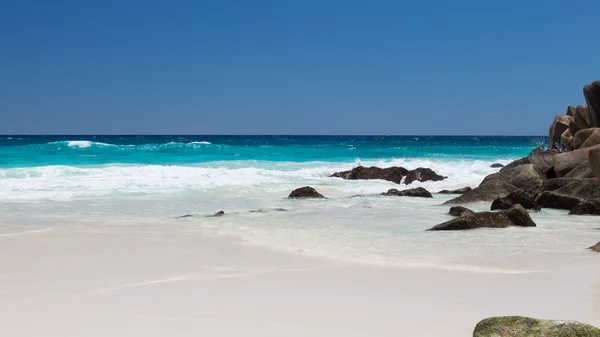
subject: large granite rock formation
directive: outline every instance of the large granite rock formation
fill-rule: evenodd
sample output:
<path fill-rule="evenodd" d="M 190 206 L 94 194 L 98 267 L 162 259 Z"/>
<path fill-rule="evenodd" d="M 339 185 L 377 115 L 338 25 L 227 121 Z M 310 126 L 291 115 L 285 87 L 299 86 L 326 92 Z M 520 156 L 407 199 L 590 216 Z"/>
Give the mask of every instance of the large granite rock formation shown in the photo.
<path fill-rule="evenodd" d="M 531 218 L 526 210 L 522 206 L 518 204 L 505 211 L 495 212 L 482 212 L 456 218 L 435 226 L 430 229 L 430 231 L 463 230 L 479 228 L 504 228 L 512 226 L 529 227 L 535 227 L 536 225 Z"/>
<path fill-rule="evenodd" d="M 595 177 L 599 180 L 600 180 L 600 149 L 593 149 L 589 151 L 588 156 L 588 161 L 591 169 Z"/>
<path fill-rule="evenodd" d="M 561 136 L 565 131 L 569 129 L 569 124 L 572 120 L 572 116 L 556 115 L 554 121 L 550 127 L 548 141 L 548 146 L 550 149 L 555 148 L 560 148 L 558 144 L 561 144 Z"/>
<path fill-rule="evenodd" d="M 558 178 L 559 177 L 563 177 L 577 166 L 583 162 L 583 161 L 588 160 L 589 152 L 593 149 L 600 149 L 600 145 L 595 145 L 595 146 L 584 148 L 579 149 L 554 155 L 554 170 Z"/>
<path fill-rule="evenodd" d="M 592 83 L 584 86 L 583 91 L 584 96 L 589 110 L 590 125 L 595 127 L 600 126 L 600 81 L 595 81 Z"/>
<path fill-rule="evenodd" d="M 518 316 L 508 316 L 506 317 L 495 317 L 487 318 L 479 322 L 476 326 L 473 333 L 473 337 L 600 337 L 600 329 L 588 324 L 574 321 L 556 320 L 542 320 L 528 317 Z"/>
<path fill-rule="evenodd" d="M 483 180 L 480 186 L 490 183 L 491 181 L 498 180 L 508 183 L 514 186 L 517 186 L 526 193 L 536 197 L 541 193 L 541 189 L 544 181 L 547 179 L 546 176 L 539 167 L 533 164 L 526 164 L 511 168 L 506 167 L 500 170 L 500 172 L 489 175 Z"/>

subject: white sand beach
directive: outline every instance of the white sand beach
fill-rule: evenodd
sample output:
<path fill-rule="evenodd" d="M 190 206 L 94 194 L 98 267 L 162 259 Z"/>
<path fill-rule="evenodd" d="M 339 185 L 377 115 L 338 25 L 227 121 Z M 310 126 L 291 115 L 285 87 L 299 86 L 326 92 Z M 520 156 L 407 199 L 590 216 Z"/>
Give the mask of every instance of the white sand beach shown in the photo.
<path fill-rule="evenodd" d="M 600 325 L 600 268 L 595 260 L 573 260 L 561 268 L 531 272 L 505 269 L 465 271 L 454 268 L 380 266 L 311 257 L 301 253 L 287 253 L 226 237 L 217 237 L 186 223 L 146 221 L 141 218 L 92 224 L 96 219 L 72 219 L 31 214 L 21 216 L 31 226 L 10 226 L 9 219 L 16 219 L 14 214 L 0 218 L 5 223 L 0 234 L 0 331 L 7 336 L 346 336 L 470 336 L 475 325 L 481 318 L 500 315 L 527 315 L 542 318 L 571 319 Z"/>

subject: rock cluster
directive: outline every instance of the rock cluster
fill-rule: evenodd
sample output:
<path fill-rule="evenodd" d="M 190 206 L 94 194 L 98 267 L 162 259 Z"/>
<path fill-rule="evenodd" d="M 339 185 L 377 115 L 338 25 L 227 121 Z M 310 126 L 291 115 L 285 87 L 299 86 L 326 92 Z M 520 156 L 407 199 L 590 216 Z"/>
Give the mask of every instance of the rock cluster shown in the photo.
<path fill-rule="evenodd" d="M 420 167 L 411 171 L 401 167 L 378 168 L 380 167 L 368 167 L 358 166 L 351 170 L 334 173 L 331 177 L 335 177 L 350 180 L 369 180 L 376 179 L 385 180 L 400 184 L 404 177 L 404 183 L 407 185 L 415 181 L 423 182 L 428 181 L 440 181 L 447 178 L 438 174 L 429 168 L 424 168 Z"/>

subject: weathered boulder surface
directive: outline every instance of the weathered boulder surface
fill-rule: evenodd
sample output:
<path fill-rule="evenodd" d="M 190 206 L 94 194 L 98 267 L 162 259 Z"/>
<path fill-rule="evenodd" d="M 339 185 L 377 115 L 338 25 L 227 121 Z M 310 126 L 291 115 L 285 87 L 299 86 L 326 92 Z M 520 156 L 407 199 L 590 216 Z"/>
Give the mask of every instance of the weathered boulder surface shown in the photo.
<path fill-rule="evenodd" d="M 600 143 L 600 129 L 596 128 L 594 128 L 595 131 L 591 133 L 589 137 L 581 144 L 580 148 L 584 148 L 591 147 L 595 145 L 599 145 Z"/>
<path fill-rule="evenodd" d="M 596 130 L 600 130 L 599 128 L 590 128 L 586 129 L 583 129 L 575 133 L 574 138 L 573 136 L 574 147 L 577 149 L 581 148 L 581 146 Z"/>
<path fill-rule="evenodd" d="M 585 129 L 589 128 L 593 126 L 591 120 L 589 108 L 588 106 L 578 105 L 580 106 L 577 106 L 576 110 L 573 115 L 573 119 L 574 121 L 580 129 Z"/>
<path fill-rule="evenodd" d="M 432 194 L 428 191 L 422 187 L 418 187 L 418 188 L 409 189 L 398 191 L 400 190 L 395 189 L 391 189 L 384 193 L 382 193 L 382 195 L 389 196 L 401 196 L 414 197 L 433 198 Z"/>
<path fill-rule="evenodd" d="M 590 125 L 595 127 L 600 126 L 600 81 L 595 81 L 590 84 L 584 86 L 583 91 L 584 96 L 586 101 L 589 112 L 590 121 Z"/>
<path fill-rule="evenodd" d="M 296 199 L 317 198 L 324 198 L 324 196 L 317 192 L 314 188 L 307 186 L 305 187 L 299 188 L 291 192 L 288 198 Z"/>
<path fill-rule="evenodd" d="M 544 208 L 551 208 L 571 210 L 579 204 L 584 201 L 595 199 L 600 199 L 600 182 L 596 179 L 576 179 L 570 183 L 551 191 L 544 191 L 537 200 L 537 203 Z"/>
<path fill-rule="evenodd" d="M 450 208 L 448 213 L 453 216 L 460 217 L 469 216 L 477 213 L 465 207 L 461 206 L 454 206 Z"/>
<path fill-rule="evenodd" d="M 535 227 L 536 225 L 530 217 L 526 210 L 521 205 L 516 205 L 506 211 L 494 212 L 481 212 L 466 216 L 456 218 L 435 226 L 430 229 L 430 231 L 453 230 L 463 230 L 479 228 L 504 228 L 512 226 L 529 227 Z"/>
<path fill-rule="evenodd" d="M 594 149 L 600 149 L 600 145 L 595 145 L 595 146 L 584 148 L 579 149 L 554 155 L 554 170 L 558 178 L 559 177 L 563 177 L 572 170 L 578 165 L 582 163 L 583 161 L 588 160 L 589 152 Z"/>
<path fill-rule="evenodd" d="M 570 129 L 566 129 L 561 135 L 560 140 L 561 138 L 561 143 L 564 149 L 568 150 L 572 150 L 574 148 L 573 137 L 573 136 Z"/>
<path fill-rule="evenodd" d="M 537 203 L 535 199 L 521 190 L 517 190 L 509 194 L 505 197 L 494 200 L 491 205 L 491 210 L 500 210 L 509 209 L 513 206 L 519 204 L 526 209 L 536 210 L 537 211 L 541 210 L 541 207 Z"/>
<path fill-rule="evenodd" d="M 600 180 L 600 149 L 591 149 L 588 155 L 588 159 L 590 167 L 596 179 Z"/>
<path fill-rule="evenodd" d="M 588 160 L 585 160 L 578 165 L 572 170 L 563 177 L 566 178 L 579 179 L 583 179 L 594 178 L 595 177 Z"/>
<path fill-rule="evenodd" d="M 558 194 L 552 191 L 547 191 L 542 193 L 536 201 L 542 208 L 546 208 L 561 209 L 570 210 L 583 201 L 579 198 Z"/>
<path fill-rule="evenodd" d="M 410 184 L 415 181 L 423 182 L 428 181 L 440 181 L 446 179 L 446 177 L 439 175 L 431 169 L 419 167 L 419 168 L 410 171 L 406 174 L 404 182 L 406 185 Z"/>
<path fill-rule="evenodd" d="M 573 208 L 571 210 L 569 213 L 571 215 L 600 215 L 600 199 L 590 199 L 592 200 L 583 201 L 578 204 Z"/>
<path fill-rule="evenodd" d="M 503 181 L 496 179 L 485 184 L 481 186 L 475 188 L 457 197 L 447 201 L 443 204 L 458 204 L 480 202 L 487 201 L 485 202 L 490 202 L 496 199 L 503 197 L 516 190 L 517 190 L 517 187 Z"/>
<path fill-rule="evenodd" d="M 505 317 L 493 317 L 487 318 L 479 322 L 476 326 L 473 333 L 473 337 L 570 337 L 600 337 L 600 329 L 590 325 L 576 321 L 554 320 L 542 320 L 528 317 L 518 316 L 509 316 Z"/>
<path fill-rule="evenodd" d="M 336 177 L 345 179 L 350 180 L 369 180 L 378 179 L 390 181 L 399 184 L 404 176 L 408 173 L 407 169 L 400 167 L 378 168 L 380 167 L 367 167 L 359 166 L 349 171 L 338 172 L 334 173 L 331 177 Z"/>
<path fill-rule="evenodd" d="M 511 169 L 516 167 L 528 164 L 533 164 L 539 168 L 542 172 L 548 176 L 553 175 L 548 173 L 553 172 L 554 160 L 554 155 L 560 153 L 560 150 L 556 149 L 548 149 L 544 150 L 543 147 L 538 147 L 529 153 L 528 156 L 514 161 L 502 168 L 500 171 Z"/>
<path fill-rule="evenodd" d="M 464 187 L 459 189 L 453 190 L 442 190 L 437 193 L 439 194 L 463 194 L 471 190 L 471 187 Z"/>
<path fill-rule="evenodd" d="M 576 182 L 580 180 L 581 179 L 569 178 L 555 178 L 551 179 L 545 180 L 542 186 L 542 191 L 553 191 L 560 188 L 565 186 Z"/>
<path fill-rule="evenodd" d="M 526 164 L 511 168 L 504 168 L 497 173 L 489 175 L 481 182 L 480 187 L 495 180 L 499 180 L 521 188 L 526 193 L 536 197 L 541 193 L 541 188 L 546 178 L 545 174 L 541 171 L 539 167 L 533 164 Z"/>
<path fill-rule="evenodd" d="M 554 120 L 550 127 L 549 131 L 548 142 L 548 146 L 550 149 L 558 147 L 561 142 L 561 136 L 565 131 L 569 129 L 569 125 L 572 120 L 572 116 L 560 115 L 556 115 Z"/>

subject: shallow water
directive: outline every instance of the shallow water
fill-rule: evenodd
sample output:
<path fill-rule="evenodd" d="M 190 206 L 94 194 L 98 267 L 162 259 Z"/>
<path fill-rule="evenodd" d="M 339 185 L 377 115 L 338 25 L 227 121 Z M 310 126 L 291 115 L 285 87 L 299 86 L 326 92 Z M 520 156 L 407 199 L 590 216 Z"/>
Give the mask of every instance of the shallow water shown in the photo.
<path fill-rule="evenodd" d="M 132 232 L 136 233 L 180 231 L 196 235 L 218 235 L 258 245 L 315 256 L 373 264 L 442 268 L 511 273 L 565 268 L 596 263 L 596 256 L 585 249 L 600 239 L 600 226 L 594 217 L 572 217 L 561 211 L 545 210 L 531 215 L 539 227 L 440 233 L 425 230 L 450 218 L 441 204 L 452 196 L 437 195 L 432 199 L 376 196 L 389 188 L 406 188 L 387 181 L 348 181 L 329 177 L 333 172 L 350 169 L 358 164 L 383 166 L 428 167 L 449 178 L 440 182 L 413 183 L 409 187 L 422 186 L 433 192 L 443 189 L 477 185 L 488 174 L 495 172 L 490 166 L 494 162 L 506 163 L 526 154 L 540 142 L 540 137 L 257 137 L 119 138 L 115 136 L 95 140 L 75 138 L 67 139 L 24 137 L 14 142 L 12 138 L 0 141 L 0 238 L 34 234 L 40 230 Z M 291 190 L 306 185 L 313 186 L 329 199 L 296 201 L 285 199 Z M 227 212 L 225 217 L 206 217 L 220 210 Z M 474 210 L 487 210 L 489 204 L 473 205 Z"/>

